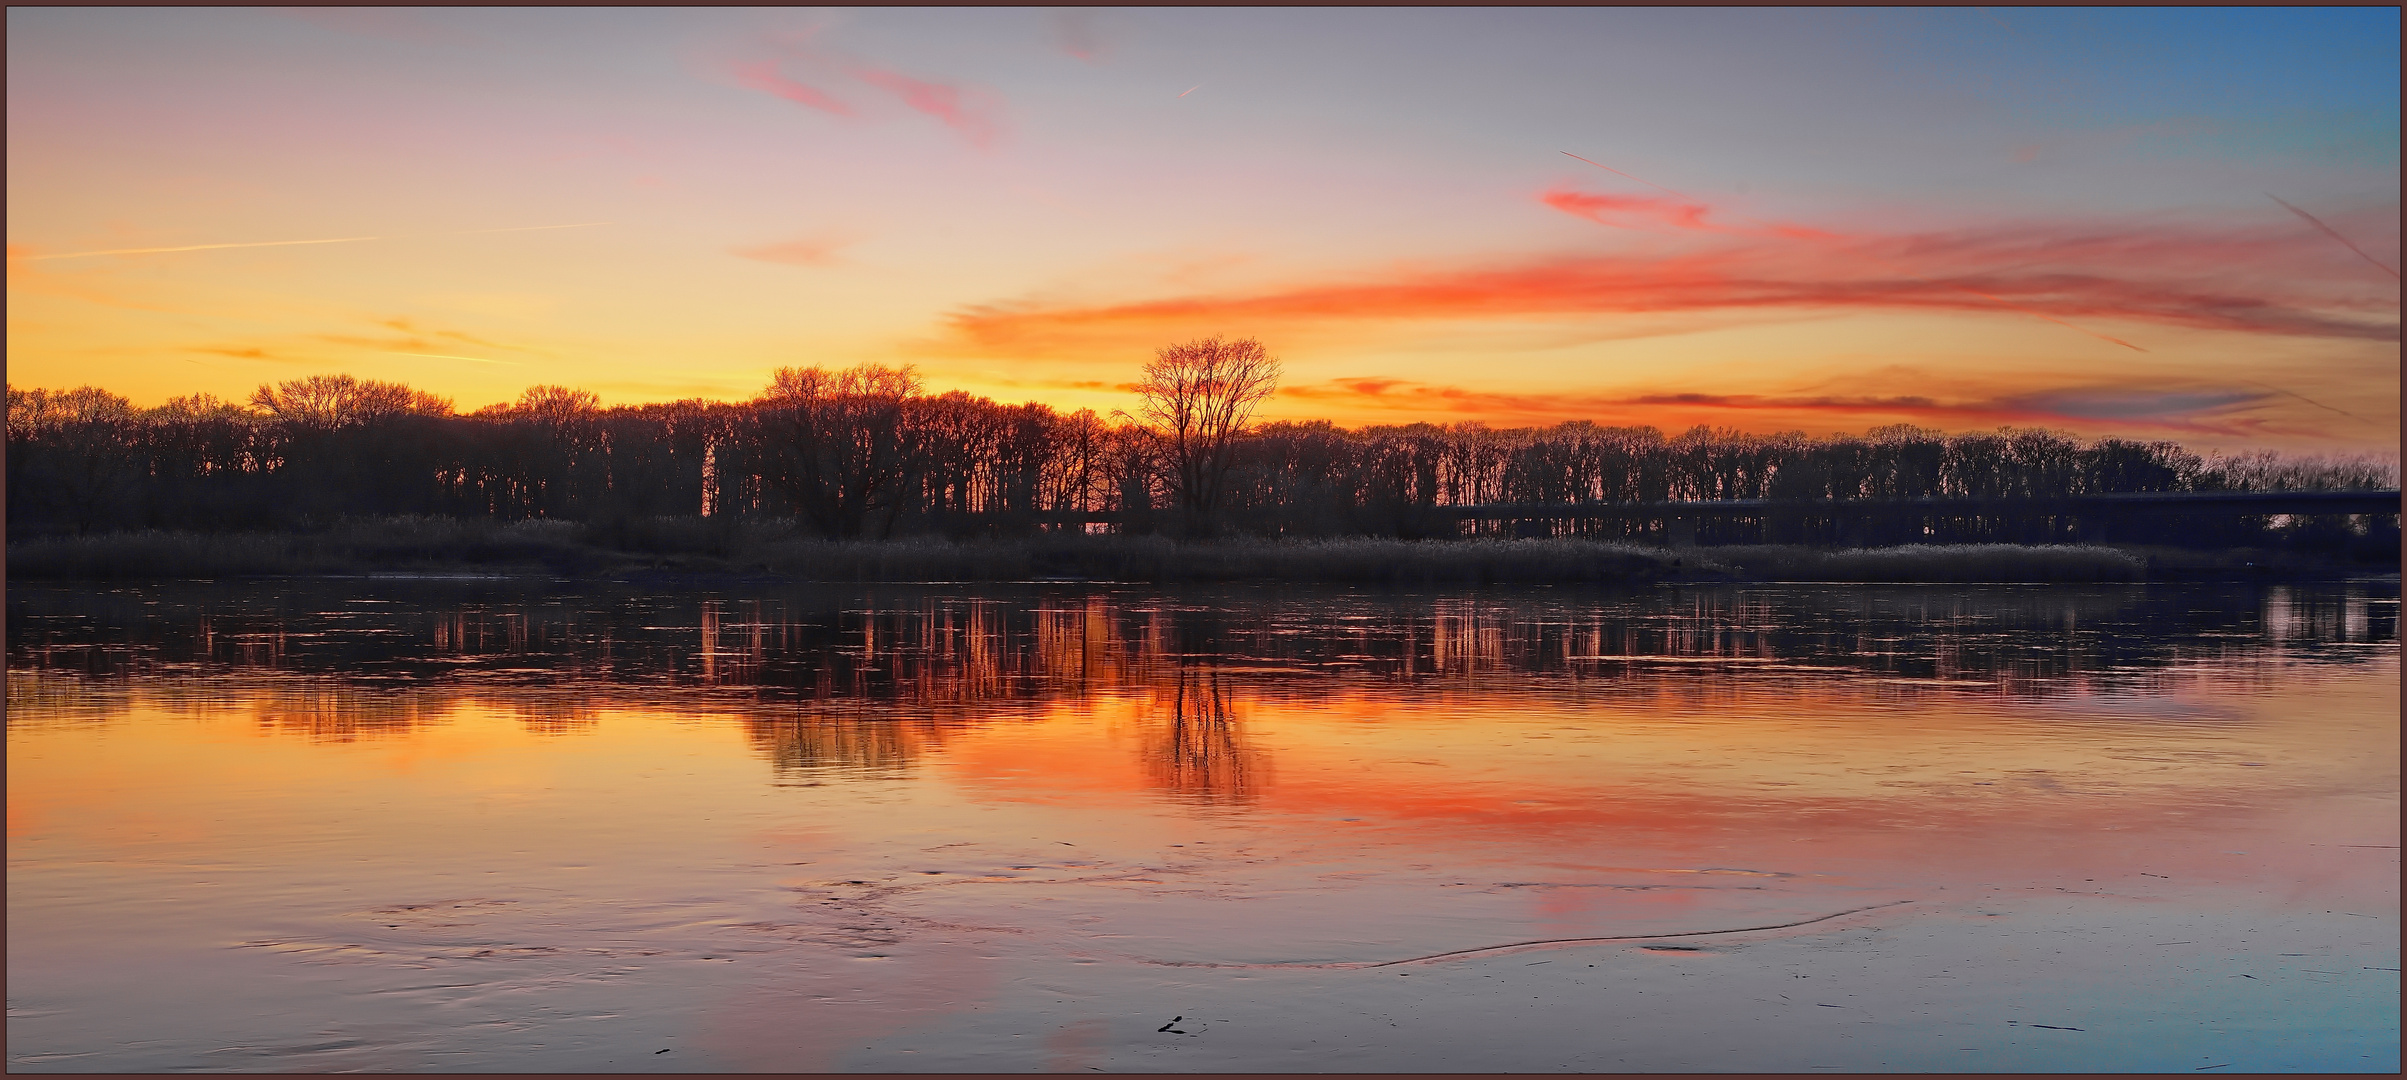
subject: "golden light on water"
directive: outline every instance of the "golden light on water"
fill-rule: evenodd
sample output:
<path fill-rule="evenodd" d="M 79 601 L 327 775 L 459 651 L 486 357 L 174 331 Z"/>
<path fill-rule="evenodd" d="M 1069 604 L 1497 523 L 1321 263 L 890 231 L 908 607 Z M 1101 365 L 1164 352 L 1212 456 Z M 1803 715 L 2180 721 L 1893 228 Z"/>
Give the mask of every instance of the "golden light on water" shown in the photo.
<path fill-rule="evenodd" d="M 13 596 L 8 745 L 12 984 L 33 988 L 11 1030 L 19 1067 L 202 1060 L 397 1069 L 450 1063 L 816 1070 L 992 1061 L 994 1039 L 1030 1068 L 1132 1067 L 1171 1052 L 1147 1039 L 1197 1039 L 1194 1060 L 1262 1069 L 1322 1031 L 1360 1032 L 1363 1048 L 1316 1059 L 1370 1067 L 1439 1062 L 1537 1008 L 1548 1032 L 1513 1035 L 1512 1047 L 1589 1065 L 1916 1061 L 1938 1067 L 1970 1045 L 2031 1068 L 2072 1064 L 2075 1047 L 1996 1036 L 1997 1017 L 2088 1030 L 2175 1032 L 2108 1051 L 2137 1065 L 2195 1046 L 2334 1063 L 2380 1052 L 2382 996 L 2343 973 L 2396 966 L 2397 601 L 2381 588 L 1732 589 L 1605 595 L 1322 596 L 888 588 L 719 597 L 500 595 L 460 603 L 389 586 L 375 604 L 192 589 L 119 596 Z M 2182 1026 L 2219 1009 L 2243 973 L 2291 995 L 2234 1038 Z M 1624 1014 L 1701 1038 L 1645 1049 L 1572 1022 L 1602 993 Z M 1810 985 L 1800 1009 L 1864 1007 L 1915 1019 L 1879 1033 L 1785 1010 Z M 92 1017 L 96 1000 L 162 1029 L 137 1041 Z M 2140 992 L 2164 980 L 2195 988 L 2199 1001 Z M 1427 1036 L 1396 1036 L 1396 1015 L 1422 1016 Z M 1175 1014 L 1213 1027 L 1158 1031 Z M 88 627 L 145 626 L 114 641 Z"/>

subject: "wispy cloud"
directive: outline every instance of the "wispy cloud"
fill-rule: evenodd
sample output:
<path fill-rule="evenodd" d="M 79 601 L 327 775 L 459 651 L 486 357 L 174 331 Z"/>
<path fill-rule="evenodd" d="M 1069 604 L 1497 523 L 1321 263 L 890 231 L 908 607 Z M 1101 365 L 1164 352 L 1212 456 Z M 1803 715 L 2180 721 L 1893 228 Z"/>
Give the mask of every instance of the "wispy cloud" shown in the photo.
<path fill-rule="evenodd" d="M 1089 8 L 1056 9 L 1049 14 L 1048 22 L 1057 46 L 1069 56 L 1090 63 L 1097 63 L 1107 58 L 1113 47 L 1111 36 L 1104 24 L 1105 13 Z"/>
<path fill-rule="evenodd" d="M 292 358 L 276 355 L 261 347 L 253 346 L 210 345 L 186 346 L 186 351 L 244 359 L 281 362 L 294 362 Z"/>
<path fill-rule="evenodd" d="M 268 241 L 234 242 L 188 245 L 124 248 L 38 255 L 12 247 L 11 260 L 36 261 L 75 259 L 109 256 L 160 254 L 231 249 L 319 245 L 402 239 L 407 236 L 355 236 L 338 238 Z M 451 236 L 587 228 L 611 225 L 611 221 L 566 224 L 475 229 L 422 235 Z"/>
<path fill-rule="evenodd" d="M 522 361 L 467 354 L 458 350 L 464 345 L 481 352 L 508 352 L 534 356 L 548 356 L 550 351 L 538 347 L 511 343 L 465 331 L 425 325 L 405 315 L 372 320 L 375 326 L 393 332 L 388 334 L 322 333 L 307 336 L 308 341 L 384 354 L 473 361 L 486 364 L 517 365 Z"/>
<path fill-rule="evenodd" d="M 41 296 L 70 299 L 84 303 L 127 310 L 195 315 L 209 314 L 206 306 L 187 303 L 167 303 L 147 290 L 115 280 L 110 276 L 32 265 L 36 258 L 35 250 L 28 245 L 8 244 L 7 249 L 7 288 L 13 303 L 18 297 Z"/>
<path fill-rule="evenodd" d="M 1607 225 L 1627 225 L 1635 223 L 1658 223 L 1693 229 L 1707 228 L 1703 220 L 1708 208 L 1700 204 L 1658 197 L 1586 193 L 1559 187 L 1547 191 L 1540 196 L 1541 201 L 1562 211 Z"/>
<path fill-rule="evenodd" d="M 28 261 L 38 261 L 87 258 L 103 256 L 157 254 L 227 249 L 315 245 L 349 243 L 386 239 L 380 236 L 353 237 L 301 240 L 223 243 L 192 245 L 107 249 L 79 252 L 23 256 Z"/>
<path fill-rule="evenodd" d="M 849 232 L 831 231 L 786 241 L 730 249 L 732 253 L 744 258 L 784 265 L 810 267 L 827 267 L 837 265 L 842 261 L 838 253 L 844 248 L 858 242 L 863 237 Z"/>
<path fill-rule="evenodd" d="M 853 109 L 844 102 L 817 88 L 788 78 L 779 73 L 779 63 L 774 60 L 734 61 L 729 63 L 729 71 L 740 85 L 812 108 L 842 116 L 853 116 Z"/>
<path fill-rule="evenodd" d="M 980 149 L 990 148 L 1001 133 L 996 101 L 990 94 L 965 89 L 951 84 L 915 78 L 897 72 L 864 66 L 855 68 L 852 73 L 862 81 L 891 93 L 909 108 L 934 118 L 957 132 Z"/>
<path fill-rule="evenodd" d="M 432 337 L 448 339 L 484 349 L 495 349 L 531 353 L 542 353 L 547 351 L 536 347 L 496 341 L 464 331 L 424 326 L 404 315 L 377 321 L 378 325 L 415 337 Z"/>
<path fill-rule="evenodd" d="M 447 359 L 464 360 L 487 364 L 517 366 L 518 362 L 491 358 L 439 353 L 417 352 L 398 350 L 381 350 L 397 355 L 414 356 Z"/>
<path fill-rule="evenodd" d="M 809 34 L 777 36 L 748 44 L 752 57 L 720 60 L 721 69 L 738 85 L 837 116 L 864 117 L 865 113 L 828 86 L 842 86 L 854 94 L 871 93 L 895 101 L 903 107 L 936 120 L 979 149 L 991 149 L 1003 134 L 1003 103 L 999 95 L 985 89 L 906 73 L 823 47 Z M 798 71 L 812 81 L 806 82 L 788 73 Z"/>
<path fill-rule="evenodd" d="M 2399 271 L 2383 263 L 2315 216 L 2286 201 L 2267 193 L 2268 197 L 2315 228 L 2347 248 L 2368 263 L 2395 279 L 2400 279 Z"/>
<path fill-rule="evenodd" d="M 1465 268 L 1373 270 L 1342 281 L 1101 304 L 996 303 L 961 309 L 949 319 L 955 333 L 990 349 L 1055 345 L 1083 336 L 1225 331 L 1247 333 L 1346 320 L 1488 320 L 1706 312 L 1910 310 L 1985 313 L 2012 309 L 2048 319 L 2123 320 L 2241 333 L 2382 341 L 2398 341 L 2397 300 L 2307 272 L 2299 236 L 2262 228 L 2224 229 L 2162 225 L 2117 229 L 2085 224 L 2045 222 L 1957 232 L 1853 237 L 1838 245 L 1756 237 L 1720 238 L 1702 248 L 1668 253 L 1545 255 Z M 1645 201 L 1640 211 L 1664 220 L 1687 220 L 1690 205 Z"/>
<path fill-rule="evenodd" d="M 1675 229 L 1734 235 L 1776 236 L 1797 239 L 1836 239 L 1833 234 L 1796 225 L 1774 223 L 1740 226 L 1707 221 L 1711 209 L 1705 204 L 1682 198 L 1623 195 L 1585 192 L 1559 185 L 1539 195 L 1540 201 L 1566 213 L 1610 226 L 1628 228 L 1667 226 Z"/>
<path fill-rule="evenodd" d="M 2136 389 L 2063 389 L 2021 394 L 1999 400 L 2002 405 L 2068 418 L 2107 420 L 2160 420 L 2218 412 L 2235 406 L 2259 403 L 2271 396 L 2266 390 L 2222 389 L 2166 390 Z"/>
<path fill-rule="evenodd" d="M 2015 303 L 1997 294 L 1956 283 L 1951 287 L 1999 307 L 2020 312 L 2135 351 L 2146 352 L 2144 348 L 2127 340 L 2074 324 L 2056 316 Z M 1757 221 L 1753 223 L 1760 234 L 1786 239 L 1828 242 L 1838 238 L 1822 231 L 1782 224 Z M 1564 155 L 1625 179 L 1665 193 L 1685 202 L 1697 202 L 1680 192 L 1578 154 L 1562 151 Z M 1874 256 L 1869 257 L 1886 271 L 1912 276 L 1913 272 Z"/>
<path fill-rule="evenodd" d="M 1738 394 L 1695 392 L 1587 393 L 1523 393 L 1490 391 L 1383 376 L 1357 376 L 1283 387 L 1278 396 L 1356 411 L 1395 412 L 1401 418 L 1448 414 L 1538 422 L 1584 419 L 1623 424 L 1722 422 L 1760 429 L 1767 418 L 1776 424 L 1807 422 L 1815 418 L 1842 426 L 1864 427 L 1904 421 L 1958 428 L 2009 425 L 2094 426 L 2101 422 L 2173 432 L 2229 434 L 2256 429 L 2262 422 L 2238 411 L 2265 403 L 2279 391 L 2212 387 L 2170 390 L 2120 387 L 2068 387 L 2005 395 L 1837 394 Z"/>

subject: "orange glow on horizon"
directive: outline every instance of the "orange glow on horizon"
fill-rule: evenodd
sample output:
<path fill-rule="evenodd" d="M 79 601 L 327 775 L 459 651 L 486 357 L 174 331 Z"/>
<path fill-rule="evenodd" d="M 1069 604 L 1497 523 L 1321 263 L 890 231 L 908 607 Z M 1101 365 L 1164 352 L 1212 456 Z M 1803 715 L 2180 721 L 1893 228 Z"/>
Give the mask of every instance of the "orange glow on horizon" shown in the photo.
<path fill-rule="evenodd" d="M 753 398 L 779 366 L 917 363 L 930 388 L 1109 414 L 1135 404 L 1123 388 L 1155 349 L 1210 335 L 1260 338 L 1286 365 L 1288 387 L 1264 419 L 1370 423 L 1600 424 L 1830 434 L 1906 422 L 1962 431 L 2014 424 L 2221 448 L 2377 452 L 2397 447 L 2398 338 L 2395 76 L 2322 56 L 2304 80 L 2293 59 L 2198 73 L 2180 121 L 2117 90 L 2078 120 L 2039 105 L 1933 114 L 1954 97 L 1822 30 L 1782 32 L 1776 60 L 1606 29 L 1626 12 L 1526 13 L 1487 27 L 1524 59 L 1440 86 L 1330 13 L 1182 12 L 1112 30 L 1000 8 L 937 24 L 903 12 L 625 11 L 576 22 L 458 8 L 400 19 L 216 9 L 25 9 L 12 85 L 8 362 L 17 388 L 99 386 L 147 407 L 199 392 L 239 402 L 260 384 L 329 373 L 407 384 L 476 410 L 541 384 L 585 388 L 609 405 Z M 2229 110 L 2232 83 L 2319 87 L 2311 150 Z M 1587 103 L 1642 98 L 1652 120 L 1608 135 Z M 1286 57 L 1257 80 L 1226 70 L 1224 42 Z M 1456 14 L 1370 15 L 1409 38 Z M 2170 24 L 2124 41 L 2138 49 L 2183 31 Z M 1260 18 L 1299 19 L 1292 34 L 1261 35 Z M 1441 56 L 1461 43 L 1441 34 L 1416 39 Z"/>

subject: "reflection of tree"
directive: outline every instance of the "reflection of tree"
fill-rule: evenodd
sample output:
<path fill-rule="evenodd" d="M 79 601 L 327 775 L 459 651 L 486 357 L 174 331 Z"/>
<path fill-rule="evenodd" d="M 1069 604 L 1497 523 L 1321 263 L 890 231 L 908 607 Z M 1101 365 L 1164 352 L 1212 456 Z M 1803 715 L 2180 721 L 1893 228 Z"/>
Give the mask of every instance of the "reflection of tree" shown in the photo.
<path fill-rule="evenodd" d="M 930 719 L 904 719 L 887 716 L 851 716 L 820 713 L 780 718 L 745 718 L 744 727 L 751 743 L 780 773 L 813 771 L 834 768 L 892 771 L 909 767 L 921 754 L 942 744 L 952 733 L 946 726 Z"/>
<path fill-rule="evenodd" d="M 6 673 L 6 721 L 12 732 L 44 726 L 101 722 L 129 711 L 132 698 L 130 682 L 119 680 L 104 680 L 54 674 L 54 669 L 10 666 Z"/>
<path fill-rule="evenodd" d="M 582 696 L 567 696 L 556 694 L 543 694 L 508 702 L 527 731 L 539 735 L 562 735 L 588 733 L 598 726 L 598 711 L 590 701 Z"/>
<path fill-rule="evenodd" d="M 1213 801 L 1245 802 L 1258 796 L 1266 780 L 1267 762 L 1262 754 L 1245 746 L 1240 725 L 1231 711 L 1217 671 L 1198 674 L 1181 665 L 1171 695 L 1169 724 L 1148 737 L 1144 751 L 1148 775 L 1156 786 L 1175 794 Z"/>
<path fill-rule="evenodd" d="M 2398 641 L 2399 609 L 2388 585 L 2047 588 L 1729 586 L 1623 596 L 1448 594 L 1158 597 L 993 588 L 968 596 L 922 588 L 806 589 L 742 600 L 604 593 L 564 600 L 458 594 L 444 585 L 360 612 L 350 585 L 259 592 L 213 586 L 107 590 L 30 587 L 10 591 L 7 634 L 12 723 L 22 697 L 67 683 L 18 683 L 15 672 L 38 671 L 90 681 L 74 700 L 91 702 L 128 685 L 138 694 L 257 700 L 271 727 L 316 738 L 349 739 L 398 732 L 471 697 L 506 707 L 520 696 L 749 716 L 800 709 L 816 728 L 760 736 L 763 752 L 794 767 L 902 765 L 954 725 L 981 724 L 1132 689 L 1155 695 L 1169 724 L 1155 753 L 1160 783 L 1171 791 L 1238 791 L 1220 775 L 1242 763 L 1216 752 L 1237 746 L 1211 672 L 1316 672 L 1249 683 L 1245 693 L 1295 701 L 1375 682 L 1504 695 L 1538 686 L 1601 693 L 1707 693 L 1744 671 L 1794 678 L 1809 669 L 2019 697 L 2180 671 L 2205 661 L 2227 670 L 2308 658 L 2358 664 L 2390 653 L 2360 646 Z M 521 709 L 532 731 L 572 731 L 591 715 L 556 701 Z M 299 691 L 321 681 L 353 692 Z"/>
<path fill-rule="evenodd" d="M 337 683 L 273 691 L 256 702 L 257 722 L 261 728 L 302 734 L 316 741 L 350 742 L 363 738 L 389 737 L 410 734 L 422 727 L 442 720 L 462 695 L 460 690 L 428 693 L 369 691 Z"/>

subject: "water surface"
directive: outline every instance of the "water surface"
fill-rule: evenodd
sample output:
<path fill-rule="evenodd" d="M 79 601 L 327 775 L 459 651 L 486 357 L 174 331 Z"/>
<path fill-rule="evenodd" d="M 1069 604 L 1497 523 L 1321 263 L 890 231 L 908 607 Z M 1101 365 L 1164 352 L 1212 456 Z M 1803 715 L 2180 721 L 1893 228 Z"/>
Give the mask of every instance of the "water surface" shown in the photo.
<path fill-rule="evenodd" d="M 2273 587 L 1750 587 L 1406 594 L 1263 588 L 1173 592 L 1075 587 L 802 588 L 662 596 L 494 583 L 358 581 L 10 592 L 8 619 L 9 1041 L 12 1070 L 739 1070 L 2388 1070 L 2398 1063 L 2398 590 L 2395 582 Z"/>

